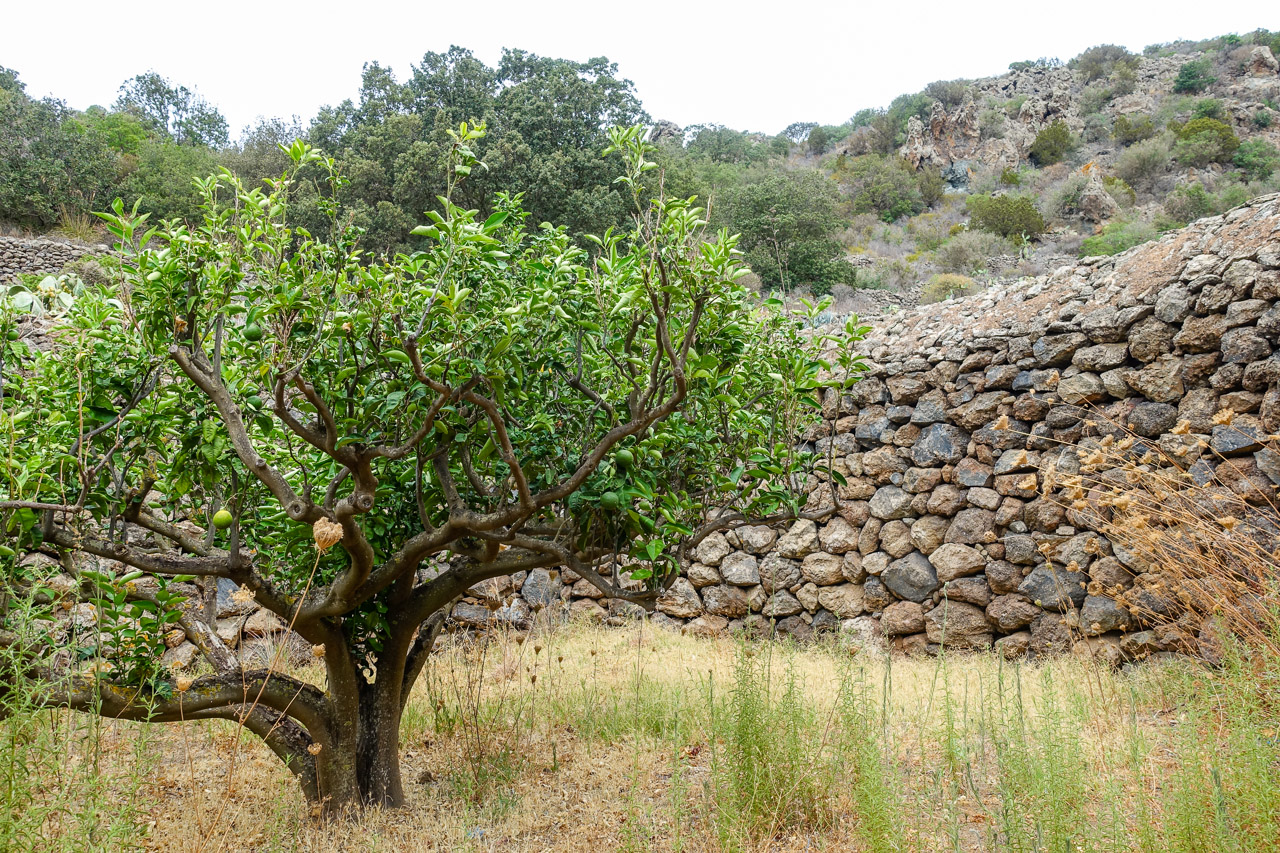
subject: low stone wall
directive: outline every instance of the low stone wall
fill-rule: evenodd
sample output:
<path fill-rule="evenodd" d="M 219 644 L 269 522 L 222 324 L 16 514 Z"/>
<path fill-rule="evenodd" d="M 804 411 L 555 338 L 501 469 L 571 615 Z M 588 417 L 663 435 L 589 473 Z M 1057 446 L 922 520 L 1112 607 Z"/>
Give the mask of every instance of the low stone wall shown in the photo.
<path fill-rule="evenodd" d="M 969 298 L 915 308 L 872 321 L 876 329 L 862 345 L 871 369 L 847 394 L 827 393 L 822 424 L 805 438 L 820 452 L 832 451 L 845 478 L 838 513 L 825 523 L 799 522 L 782 532 L 754 527 L 708 538 L 695 552 L 696 561 L 658 604 L 655 620 L 703 634 L 768 628 L 801 638 L 823 629 L 847 631 L 868 642 L 883 637 L 900 650 L 928 650 L 944 638 L 950 646 L 995 646 L 1012 656 L 1088 649 L 1114 660 L 1195 647 L 1195 625 L 1148 625 L 1106 593 L 1122 589 L 1137 597 L 1160 586 L 1159 567 L 1147 566 L 1089 525 L 1061 493 L 1042 494 L 1045 469 L 1080 470 L 1074 443 L 1089 444 L 1085 421 L 1092 410 L 1158 445 L 1179 447 L 1187 465 L 1197 464 L 1265 508 L 1280 480 L 1280 462 L 1254 438 L 1280 430 L 1280 198 L 1272 195 L 1113 258 L 1079 261 L 1039 278 L 996 287 Z M 627 608 L 597 604 L 594 587 L 565 575 L 526 580 L 526 596 L 561 597 L 577 612 L 608 618 Z M 819 508 L 832 489 L 814 478 L 809 508 Z M 1235 413 L 1230 427 L 1214 422 L 1222 409 Z M 496 616 L 462 611 L 473 625 Z"/>
<path fill-rule="evenodd" d="M 109 249 L 106 245 L 89 246 L 46 238 L 25 238 L 0 236 L 0 285 L 22 273 L 58 273 L 65 266 L 87 254 L 105 254 Z"/>

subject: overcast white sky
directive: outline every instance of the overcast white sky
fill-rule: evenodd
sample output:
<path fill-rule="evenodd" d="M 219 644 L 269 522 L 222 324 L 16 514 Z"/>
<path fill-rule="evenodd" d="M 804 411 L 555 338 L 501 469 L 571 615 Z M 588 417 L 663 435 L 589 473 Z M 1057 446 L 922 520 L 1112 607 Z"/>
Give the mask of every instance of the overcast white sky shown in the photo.
<path fill-rule="evenodd" d="M 150 69 L 198 91 L 228 117 L 234 137 L 258 116 L 300 116 L 305 124 L 320 106 L 356 96 L 362 63 L 377 60 L 404 78 L 425 53 L 464 45 L 493 66 L 506 46 L 573 60 L 605 55 L 632 81 L 650 114 L 683 125 L 715 122 L 737 128 L 776 133 L 793 121 L 841 122 L 862 107 L 881 106 L 936 79 L 985 76 L 1003 72 L 1011 61 L 1054 55 L 1066 60 L 1095 43 L 1119 43 L 1135 51 L 1150 43 L 1280 27 L 1280 4 L 1273 0 L 1222 0 L 1212 3 L 1073 0 L 1064 3 L 1015 1 L 975 2 L 736 2 L 493 0 L 393 2 L 280 2 L 269 0 L 128 5 L 65 0 L 55 4 L 9 2 L 0 17 L 0 65 L 16 70 L 33 96 L 56 95 L 76 108 L 113 103 L 121 81 Z"/>

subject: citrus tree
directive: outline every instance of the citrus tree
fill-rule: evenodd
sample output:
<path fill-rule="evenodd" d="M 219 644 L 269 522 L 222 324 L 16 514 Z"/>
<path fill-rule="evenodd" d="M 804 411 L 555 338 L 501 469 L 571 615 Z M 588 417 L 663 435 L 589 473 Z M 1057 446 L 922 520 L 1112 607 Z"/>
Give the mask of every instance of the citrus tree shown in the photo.
<path fill-rule="evenodd" d="M 609 596 L 648 605 L 674 578 L 689 549 L 713 530 L 805 515 L 804 484 L 816 460 L 798 451 L 795 438 L 816 413 L 825 375 L 856 375 L 857 358 L 842 354 L 840 369 L 815 357 L 823 342 L 803 322 L 745 291 L 734 236 L 710 234 L 693 200 L 654 198 L 642 183 L 652 167 L 642 127 L 611 132 L 636 209 L 634 231 L 600 235 L 589 254 L 551 226 L 531 227 L 516 195 L 498 195 L 486 220 L 443 197 L 419 233 L 427 248 L 410 256 L 370 257 L 334 201 L 343 181 L 330 158 L 298 142 L 289 151 L 293 167 L 262 189 L 246 189 L 228 172 L 202 181 L 204 224 L 153 226 L 118 203 L 106 217 L 123 257 L 115 284 L 82 289 L 43 355 L 18 343 L 5 362 L 0 428 L 7 446 L 0 506 L 9 547 L 3 565 L 11 588 L 37 591 L 48 582 L 17 557 L 36 548 L 55 554 L 74 579 L 73 599 L 95 604 L 98 622 L 84 649 L 58 649 L 46 622 L 9 619 L 1 634 L 10 686 L 21 678 L 41 703 L 136 720 L 232 719 L 260 736 L 296 775 L 306 795 L 331 810 L 404 801 L 397 752 L 401 712 L 455 601 L 481 581 L 541 567 L 568 567 Z M 229 579 L 313 645 L 326 674 L 318 685 L 271 669 L 247 669 L 215 631 L 217 579 Z M 165 634 L 177 628 L 198 648 L 205 662 L 177 679 L 161 665 Z M 449 191 L 480 167 L 470 146 L 484 128 L 462 125 L 454 134 Z M 290 225 L 290 205 L 301 195 L 327 212 L 327 234 Z"/>

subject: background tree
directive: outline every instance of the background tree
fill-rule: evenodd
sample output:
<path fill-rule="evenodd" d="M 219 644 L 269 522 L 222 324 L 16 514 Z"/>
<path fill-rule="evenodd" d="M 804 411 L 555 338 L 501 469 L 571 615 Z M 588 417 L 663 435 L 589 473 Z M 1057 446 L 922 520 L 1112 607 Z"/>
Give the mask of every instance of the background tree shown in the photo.
<path fill-rule="evenodd" d="M 781 286 L 784 290 L 803 283 L 821 285 L 820 290 L 828 289 L 832 284 L 853 281 L 853 268 L 843 258 L 844 250 L 834 236 L 844 222 L 839 210 L 839 192 L 832 181 L 816 170 L 797 170 L 774 174 L 725 192 L 716 214 L 740 233 L 740 242 L 750 266 L 766 284 Z"/>
<path fill-rule="evenodd" d="M 184 86 L 174 84 L 154 71 L 148 71 L 129 80 L 122 84 L 116 106 L 117 111 L 135 115 L 155 132 L 180 144 L 218 148 L 226 146 L 229 142 L 227 122 L 220 112 Z"/>
<path fill-rule="evenodd" d="M 42 703 L 139 720 L 233 719 L 263 738 L 296 775 L 306 795 L 333 813 L 354 805 L 403 803 L 398 752 L 400 714 L 454 601 L 480 581 L 525 570 L 567 566 L 610 596 L 647 603 L 670 581 L 691 547 L 712 530 L 834 511 L 834 484 L 806 515 L 796 490 L 813 461 L 796 450 L 792 437 L 813 418 L 824 363 L 813 356 L 824 341 L 801 335 L 800 322 L 750 298 L 733 238 L 723 231 L 708 240 L 701 211 L 683 199 L 643 204 L 642 178 L 654 168 L 640 127 L 612 132 L 613 148 L 627 166 L 620 183 L 637 207 L 633 233 L 606 232 L 592 264 L 563 229 L 530 228 L 515 196 L 499 193 L 488 218 L 448 201 L 478 164 L 473 148 L 482 131 L 463 125 L 454 139 L 445 202 L 418 231 L 428 246 L 414 255 L 366 257 L 334 196 L 342 186 L 335 161 L 299 142 L 291 148 L 292 171 L 260 191 L 224 175 L 203 181 L 204 223 L 153 229 L 118 203 L 109 221 L 124 254 L 120 282 L 80 294 L 51 354 L 6 364 L 0 420 L 7 446 L 25 449 L 4 459 L 1 522 L 20 546 L 59 553 L 100 615 L 84 665 L 50 647 L 43 623 L 4 624 L 0 637 L 20 666 L 0 680 L 33 679 Z M 315 646 L 327 671 L 323 686 L 241 664 L 213 630 L 217 579 L 231 579 Z M 324 236 L 291 228 L 288 207 L 300 172 L 322 175 L 331 186 L 316 197 L 329 222 Z M 176 625 L 197 645 L 213 672 L 176 681 L 160 665 L 165 633 Z M 9 557 L 0 557 L 9 586 L 30 590 L 43 582 Z M 859 364 L 846 352 L 839 365 L 850 376 Z"/>
<path fill-rule="evenodd" d="M 105 195 L 113 177 L 114 159 L 103 137 L 91 126 L 79 121 L 63 102 L 53 99 L 36 100 L 29 97 L 15 72 L 0 66 L 0 219 L 38 227 L 48 227 L 58 223 L 67 213 L 82 213 L 90 209 L 101 195 Z"/>

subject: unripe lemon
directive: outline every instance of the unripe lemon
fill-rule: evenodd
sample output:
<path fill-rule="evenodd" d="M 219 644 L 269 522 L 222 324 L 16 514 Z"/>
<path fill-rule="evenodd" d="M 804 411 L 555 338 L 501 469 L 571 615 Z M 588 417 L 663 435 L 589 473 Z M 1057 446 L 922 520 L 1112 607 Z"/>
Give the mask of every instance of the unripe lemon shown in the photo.
<path fill-rule="evenodd" d="M 215 513 L 212 520 L 215 527 L 220 530 L 226 529 L 232 524 L 233 516 L 228 510 L 224 508 Z"/>
<path fill-rule="evenodd" d="M 616 510 L 621 506 L 621 500 L 617 493 L 609 491 L 602 494 L 600 500 L 600 505 L 603 509 L 611 511 Z"/>

